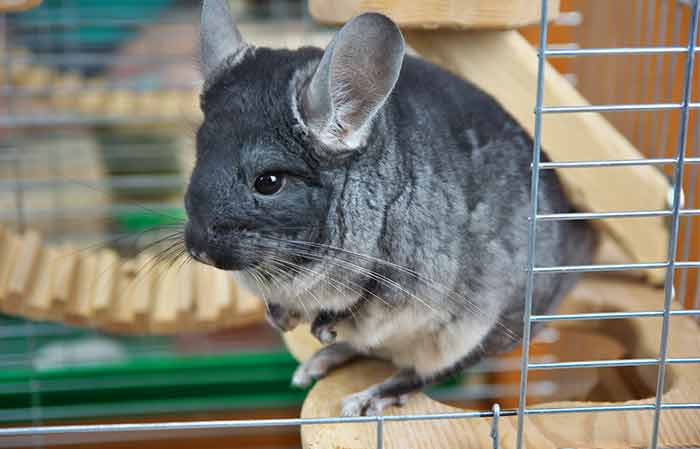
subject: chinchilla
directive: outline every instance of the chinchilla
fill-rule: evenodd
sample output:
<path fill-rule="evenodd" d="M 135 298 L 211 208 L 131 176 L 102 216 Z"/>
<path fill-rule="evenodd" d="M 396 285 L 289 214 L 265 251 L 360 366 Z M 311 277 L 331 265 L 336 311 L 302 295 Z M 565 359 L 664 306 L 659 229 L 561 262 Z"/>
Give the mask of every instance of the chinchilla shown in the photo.
<path fill-rule="evenodd" d="M 385 406 L 401 404 L 407 394 L 452 375 L 489 355 L 510 349 L 521 339 L 527 267 L 532 139 L 492 97 L 473 85 L 421 59 L 407 55 L 399 27 L 382 14 L 366 13 L 351 19 L 324 50 L 309 47 L 296 50 L 258 48 L 243 41 L 224 0 L 204 0 L 201 27 L 201 61 L 204 84 L 201 101 L 204 118 L 196 137 L 197 157 L 185 198 L 188 220 L 184 237 L 191 257 L 233 273 L 268 304 L 268 319 L 283 331 L 309 321 L 313 332 L 326 346 L 298 367 L 292 383 L 303 387 L 357 356 L 378 357 L 393 362 L 400 370 L 387 380 L 343 399 L 342 415 L 379 414 Z M 586 222 L 546 221 L 537 224 L 537 266 L 590 264 L 595 236 Z M 575 273 L 535 275 L 533 311 L 538 314 L 549 312 L 576 281 Z M 547 214 L 573 211 L 553 170 L 542 170 L 539 185 L 539 213 Z"/>

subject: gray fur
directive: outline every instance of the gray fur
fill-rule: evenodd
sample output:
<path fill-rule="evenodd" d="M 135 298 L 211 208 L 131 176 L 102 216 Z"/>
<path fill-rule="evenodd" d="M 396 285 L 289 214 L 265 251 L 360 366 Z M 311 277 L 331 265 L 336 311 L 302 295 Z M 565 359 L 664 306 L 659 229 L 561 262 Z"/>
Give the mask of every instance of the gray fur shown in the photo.
<path fill-rule="evenodd" d="M 245 45 L 239 32 L 231 17 L 229 5 L 227 0 L 203 0 L 201 20 L 200 42 L 201 62 L 202 71 L 205 78 L 209 77 L 222 62 L 232 55 L 236 54 Z"/>
<path fill-rule="evenodd" d="M 390 94 L 399 76 L 404 54 L 404 41 L 398 27 L 386 17 L 375 14 L 364 14 L 351 19 L 336 35 L 326 50 L 302 96 L 304 120 L 323 145 L 331 149 L 352 149 L 364 144 L 370 129 L 372 119 Z"/>
<path fill-rule="evenodd" d="M 365 47 L 379 53 L 382 47 L 358 36 L 393 35 L 386 18 L 368 13 L 351 22 L 351 33 L 339 35 L 324 53 L 311 47 L 293 51 L 258 48 L 233 61 L 226 58 L 207 80 L 201 100 L 205 118 L 197 136 L 198 156 L 186 197 L 187 216 L 186 243 L 193 256 L 235 273 L 239 279 L 268 301 L 307 321 L 316 321 L 316 334 L 328 340 L 335 338 L 360 353 L 390 360 L 402 369 L 403 375 L 369 390 L 375 397 L 369 403 L 363 398 L 360 414 L 398 401 L 394 399 L 477 362 L 484 355 L 508 350 L 520 340 L 525 286 L 532 140 L 496 101 L 476 87 L 421 59 L 404 57 L 397 83 L 388 82 L 385 67 L 375 72 L 365 65 L 362 76 L 375 76 L 381 93 L 392 85 L 382 101 L 368 89 L 348 90 L 346 117 L 370 117 L 366 135 L 359 145 L 338 151 L 307 118 L 319 111 L 305 111 L 304 94 L 319 66 L 342 45 L 349 54 L 362 55 Z M 594 235 L 586 223 L 552 221 L 539 223 L 536 248 L 538 266 L 587 264 L 591 259 Z M 544 313 L 551 310 L 576 281 L 575 273 L 536 276 L 534 313 Z M 539 194 L 540 214 L 572 211 L 554 171 L 542 171 Z M 256 177 L 264 173 L 275 173 L 286 178 L 284 188 L 274 195 L 262 195 L 253 190 Z M 333 90 L 321 91 L 311 103 L 333 105 Z M 340 59 L 332 70 L 348 74 L 354 61 Z M 398 49 L 397 39 L 384 56 L 396 57 Z M 358 410 L 356 400 L 345 411 Z"/>

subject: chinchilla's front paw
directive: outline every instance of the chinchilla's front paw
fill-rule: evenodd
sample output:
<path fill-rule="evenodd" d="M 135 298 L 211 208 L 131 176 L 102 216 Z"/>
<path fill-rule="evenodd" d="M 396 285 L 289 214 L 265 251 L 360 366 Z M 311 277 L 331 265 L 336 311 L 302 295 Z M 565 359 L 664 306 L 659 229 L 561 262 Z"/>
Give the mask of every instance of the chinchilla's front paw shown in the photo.
<path fill-rule="evenodd" d="M 311 325 L 311 332 L 322 344 L 329 344 L 335 342 L 337 335 L 335 328 L 335 326 L 338 321 L 338 316 L 330 312 L 322 311 L 316 316 Z"/>
<path fill-rule="evenodd" d="M 266 316 L 268 323 L 277 329 L 282 332 L 287 332 L 296 328 L 301 321 L 301 315 L 297 312 L 277 304 L 269 303 Z"/>
<path fill-rule="evenodd" d="M 312 325 L 311 332 L 320 342 L 324 344 L 328 344 L 333 343 L 336 339 L 337 333 L 334 329 L 334 323 L 327 323 L 327 324 L 316 326 Z"/>

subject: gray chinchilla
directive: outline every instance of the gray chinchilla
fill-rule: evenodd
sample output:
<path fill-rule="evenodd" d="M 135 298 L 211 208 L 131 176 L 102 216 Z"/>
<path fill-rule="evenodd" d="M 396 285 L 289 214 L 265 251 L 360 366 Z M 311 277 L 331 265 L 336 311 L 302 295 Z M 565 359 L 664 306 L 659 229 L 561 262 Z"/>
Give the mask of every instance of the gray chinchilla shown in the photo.
<path fill-rule="evenodd" d="M 311 321 L 313 334 L 328 345 L 299 367 L 292 382 L 303 387 L 357 356 L 367 355 L 392 361 L 401 370 L 386 381 L 347 397 L 342 403 L 342 415 L 377 414 L 386 406 L 400 404 L 408 393 L 455 374 L 487 355 L 511 349 L 521 338 L 526 269 L 532 140 L 495 100 L 473 85 L 421 59 L 404 55 L 403 35 L 389 18 L 375 13 L 361 14 L 345 24 L 325 50 L 307 47 L 294 51 L 257 48 L 244 42 L 231 17 L 225 0 L 204 0 L 201 29 L 202 72 L 206 81 L 200 101 L 205 118 L 197 134 L 197 159 L 186 195 L 187 223 L 185 237 L 189 253 L 198 260 L 235 273 L 238 279 L 267 301 L 270 321 L 285 331 L 300 322 Z M 546 221 L 537 225 L 537 266 L 590 264 L 595 235 L 585 222 Z M 533 313 L 547 313 L 573 285 L 576 274 L 544 274 L 536 276 Z M 572 211 L 554 171 L 541 172 L 538 212 L 546 214 Z"/>

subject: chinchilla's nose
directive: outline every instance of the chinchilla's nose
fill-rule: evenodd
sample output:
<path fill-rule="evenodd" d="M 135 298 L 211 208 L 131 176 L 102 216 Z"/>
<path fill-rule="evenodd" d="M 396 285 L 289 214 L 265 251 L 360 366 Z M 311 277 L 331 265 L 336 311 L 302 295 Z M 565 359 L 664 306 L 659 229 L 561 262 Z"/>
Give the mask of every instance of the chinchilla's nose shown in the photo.
<path fill-rule="evenodd" d="M 185 235 L 186 248 L 191 256 L 197 260 L 223 270 L 232 271 L 242 270 L 254 263 L 255 254 L 245 250 L 240 241 L 240 228 L 231 223 L 218 223 L 207 227 L 199 226 L 191 220 L 186 226 Z"/>
<path fill-rule="evenodd" d="M 190 221 L 186 224 L 185 231 L 185 245 L 187 250 L 191 257 L 200 262 L 210 265 L 214 265 L 213 261 L 207 252 L 207 238 L 205 229 L 195 225 Z"/>

